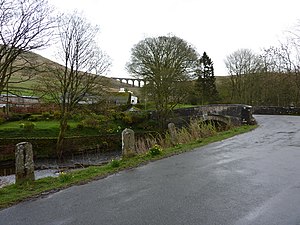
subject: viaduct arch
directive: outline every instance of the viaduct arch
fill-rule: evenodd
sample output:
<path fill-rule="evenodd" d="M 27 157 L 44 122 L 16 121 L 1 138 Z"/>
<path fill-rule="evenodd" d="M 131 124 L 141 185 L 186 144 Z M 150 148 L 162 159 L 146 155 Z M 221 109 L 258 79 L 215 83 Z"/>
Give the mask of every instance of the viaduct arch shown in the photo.
<path fill-rule="evenodd" d="M 110 78 L 120 82 L 121 84 L 125 83 L 134 87 L 143 87 L 141 86 L 145 85 L 145 81 L 144 79 L 134 78 L 124 78 L 116 77 L 112 77 Z"/>

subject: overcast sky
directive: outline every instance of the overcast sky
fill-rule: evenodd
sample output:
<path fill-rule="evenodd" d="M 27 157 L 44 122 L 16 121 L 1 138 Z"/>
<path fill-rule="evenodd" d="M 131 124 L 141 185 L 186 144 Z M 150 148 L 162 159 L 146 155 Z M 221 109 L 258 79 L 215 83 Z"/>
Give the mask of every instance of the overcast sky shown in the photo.
<path fill-rule="evenodd" d="M 300 0 L 49 0 L 58 10 L 66 12 L 71 12 L 76 9 L 84 14 L 92 23 L 100 25 L 99 46 L 112 58 L 112 66 L 107 76 L 116 77 L 128 77 L 130 76 L 125 69 L 125 65 L 130 59 L 131 48 L 140 41 L 146 37 L 153 37 L 171 34 L 178 36 L 193 45 L 201 55 L 205 50 L 209 57 L 213 60 L 216 76 L 228 74 L 224 62 L 226 56 L 241 48 L 249 48 L 258 53 L 263 48 L 278 44 L 278 41 L 282 39 L 285 31 L 293 29 L 300 19 L 299 8 L 300 10 Z M 47 57 L 53 59 L 54 55 L 52 50 L 41 53 Z"/>

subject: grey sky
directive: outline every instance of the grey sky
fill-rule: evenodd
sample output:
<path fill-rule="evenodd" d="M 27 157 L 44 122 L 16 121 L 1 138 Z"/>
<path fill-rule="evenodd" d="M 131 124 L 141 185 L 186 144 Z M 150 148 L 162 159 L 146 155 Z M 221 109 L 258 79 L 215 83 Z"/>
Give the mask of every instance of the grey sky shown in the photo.
<path fill-rule="evenodd" d="M 130 59 L 130 52 L 132 47 L 141 40 L 147 37 L 172 34 L 182 38 L 194 46 L 201 55 L 205 50 L 214 62 L 215 71 L 215 75 L 226 75 L 227 73 L 224 62 L 225 56 L 240 48 L 249 48 L 256 52 L 262 48 L 277 45 L 279 40 L 282 39 L 284 31 L 291 30 L 297 23 L 300 18 L 299 12 L 300 4 L 299 0 L 219 0 L 49 0 L 49 2 L 55 6 L 61 11 L 71 12 L 75 9 L 82 12 L 92 23 L 100 25 L 99 45 L 113 60 L 111 69 L 107 76 L 120 77 L 126 77 L 130 76 L 125 69 L 125 65 Z M 54 55 L 49 50 L 41 53 L 45 56 L 53 59 Z"/>

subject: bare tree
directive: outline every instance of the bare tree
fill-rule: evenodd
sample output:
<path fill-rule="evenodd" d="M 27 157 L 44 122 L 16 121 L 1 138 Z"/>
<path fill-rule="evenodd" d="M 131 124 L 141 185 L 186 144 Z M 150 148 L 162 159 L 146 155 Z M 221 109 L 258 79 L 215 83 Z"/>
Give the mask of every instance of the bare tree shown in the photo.
<path fill-rule="evenodd" d="M 57 65 L 52 67 L 50 76 L 43 76 L 41 80 L 44 92 L 52 99 L 56 101 L 60 106 L 61 117 L 60 122 L 60 131 L 57 142 L 57 152 L 59 157 L 61 157 L 63 152 L 63 142 L 68 125 L 68 120 L 70 115 L 78 103 L 84 99 L 88 101 L 96 95 L 96 93 L 103 89 L 100 75 L 104 73 L 110 66 L 110 60 L 108 56 L 103 53 L 97 45 L 95 41 L 96 34 L 98 33 L 98 27 L 90 24 L 86 19 L 74 12 L 73 14 L 62 16 L 58 23 L 60 45 L 61 43 L 59 54 L 64 63 L 63 66 Z"/>
<path fill-rule="evenodd" d="M 52 37 L 54 21 L 49 17 L 53 11 L 46 0 L 0 0 L 0 94 L 9 83 L 23 82 L 31 78 L 33 74 L 34 70 L 28 70 L 28 68 L 33 68 L 36 63 L 28 51 L 30 51 L 44 47 L 48 44 Z M 15 79 L 11 79 L 13 75 Z M 14 76 L 14 75 L 18 74 L 18 76 Z"/>
<path fill-rule="evenodd" d="M 239 103 L 246 102 L 246 91 L 249 84 L 251 85 L 251 79 L 254 76 L 247 76 L 249 75 L 257 73 L 261 71 L 262 67 L 262 63 L 260 57 L 252 52 L 250 49 L 239 49 L 226 57 L 225 64 L 227 68 L 230 75 L 231 83 L 231 96 L 232 100 Z"/>
<path fill-rule="evenodd" d="M 186 83 L 185 81 L 189 80 L 194 74 L 196 67 L 198 55 L 194 48 L 185 41 L 175 36 L 168 37 L 166 36 L 160 36 L 162 37 L 148 38 L 141 41 L 132 48 L 131 62 L 127 64 L 127 68 L 130 73 L 139 78 L 142 78 L 146 80 L 146 84 L 144 87 L 148 95 L 154 102 L 162 122 L 164 121 L 169 113 L 187 93 L 183 87 Z"/>
<path fill-rule="evenodd" d="M 261 57 L 263 64 L 263 71 L 269 73 L 289 73 L 296 69 L 297 67 L 297 62 L 299 55 L 297 54 L 297 50 L 296 46 L 292 43 L 287 42 L 285 43 L 280 43 L 279 47 L 272 46 L 268 48 L 263 50 L 263 52 L 260 57 Z"/>

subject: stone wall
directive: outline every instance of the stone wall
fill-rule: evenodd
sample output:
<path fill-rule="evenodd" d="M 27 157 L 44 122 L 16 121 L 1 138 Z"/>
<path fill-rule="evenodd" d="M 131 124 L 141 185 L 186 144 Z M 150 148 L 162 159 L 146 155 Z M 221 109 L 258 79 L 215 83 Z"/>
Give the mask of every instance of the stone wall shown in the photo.
<path fill-rule="evenodd" d="M 285 107 L 267 106 L 254 106 L 253 109 L 253 114 L 273 115 L 300 115 L 300 108 L 290 107 Z"/>
<path fill-rule="evenodd" d="M 110 135 L 78 137 L 65 138 L 64 145 L 64 153 L 67 155 L 78 154 L 97 151 L 106 152 L 120 150 L 121 142 L 120 135 L 118 134 L 116 135 Z M 56 138 L 13 138 L 9 139 L 7 138 L 5 139 L 0 139 L 0 161 L 13 160 L 15 159 L 14 150 L 15 152 L 15 146 L 17 143 L 26 141 L 32 143 L 35 158 L 52 158 L 56 157 Z"/>

